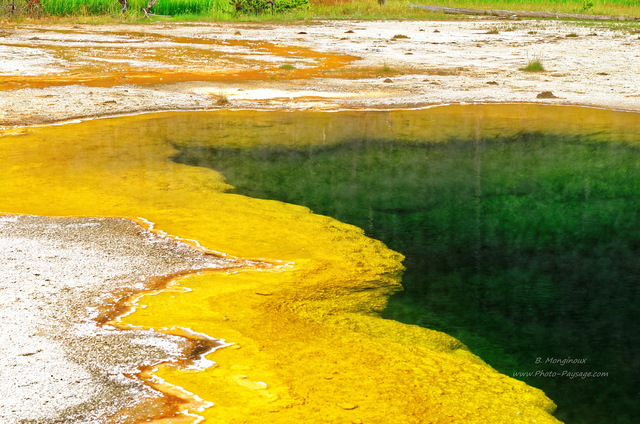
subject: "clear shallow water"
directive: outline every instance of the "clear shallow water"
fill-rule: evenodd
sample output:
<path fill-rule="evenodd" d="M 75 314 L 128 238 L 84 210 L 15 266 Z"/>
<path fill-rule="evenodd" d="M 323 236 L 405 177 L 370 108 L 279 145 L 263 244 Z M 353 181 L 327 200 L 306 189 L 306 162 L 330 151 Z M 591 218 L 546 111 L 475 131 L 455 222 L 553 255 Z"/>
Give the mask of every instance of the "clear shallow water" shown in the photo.
<path fill-rule="evenodd" d="M 481 113 L 451 115 L 447 121 L 419 111 L 400 115 L 367 113 L 347 115 L 357 131 L 332 139 L 331 125 L 344 124 L 340 117 L 315 120 L 318 143 L 298 143 L 297 131 L 281 130 L 288 125 L 313 128 L 311 120 L 279 115 L 258 114 L 246 120 L 221 119 L 182 139 L 170 140 L 180 152 L 173 159 L 180 163 L 209 167 L 223 173 L 239 194 L 305 205 L 318 212 L 358 226 L 406 256 L 405 291 L 391 299 L 386 317 L 441 330 L 459 338 L 490 364 L 507 375 L 531 371 L 532 376 L 515 376 L 543 389 L 559 406 L 556 416 L 569 423 L 635 423 L 640 372 L 638 336 L 640 261 L 640 150 L 635 146 L 640 140 L 626 124 L 614 119 L 577 121 L 569 108 L 566 115 L 549 115 L 562 125 L 549 125 L 548 118 L 516 119 L 498 126 Z M 232 135 L 251 126 L 252 142 L 244 144 Z M 373 121 L 386 131 L 365 131 L 354 123 Z M 587 372 L 604 372 L 607 376 L 580 378 Z M 588 111 L 595 116 L 614 116 L 614 112 Z M 304 128 L 306 138 L 315 130 Z M 411 127 L 411 119 L 423 120 Z M 570 358 L 576 363 L 558 363 Z"/>

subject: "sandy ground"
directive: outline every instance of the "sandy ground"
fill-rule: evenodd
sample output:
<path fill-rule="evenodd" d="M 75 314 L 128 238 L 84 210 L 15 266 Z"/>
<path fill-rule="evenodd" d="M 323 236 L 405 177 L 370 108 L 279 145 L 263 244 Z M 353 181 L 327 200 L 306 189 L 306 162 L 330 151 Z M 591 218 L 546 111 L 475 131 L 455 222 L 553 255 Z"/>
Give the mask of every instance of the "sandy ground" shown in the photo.
<path fill-rule="evenodd" d="M 410 21 L 358 22 L 353 21 L 280 24 L 155 23 L 142 26 L 120 25 L 0 25 L 0 130 L 10 132 L 12 127 L 92 117 L 174 109 L 306 109 L 415 108 L 448 103 L 527 102 L 581 105 L 640 111 L 640 38 L 627 30 L 552 21 L 502 21 L 475 19 L 463 22 Z M 114 293 L 146 289 L 151 277 L 232 265 L 170 240 L 153 235 L 127 220 L 57 219 L 38 217 L 1 217 L 0 222 L 0 316 L 3 326 L 0 360 L 0 420 L 4 423 L 97 422 L 126 405 L 149 417 L 163 406 L 160 392 L 124 374 L 136 374 L 140 367 L 181 360 L 193 349 L 184 338 L 143 331 L 118 331 L 115 327 L 97 325 L 98 305 L 115 304 Z M 546 72 L 530 73 L 520 70 L 529 60 L 542 58 Z M 540 92 L 553 93 L 540 99 Z"/>
<path fill-rule="evenodd" d="M 112 422 L 127 422 L 126 414 L 142 420 L 165 412 L 165 395 L 134 377 L 142 368 L 164 363 L 182 363 L 202 340 L 197 341 L 147 330 L 122 330 L 110 325 L 98 325 L 104 305 L 112 305 L 128 294 L 147 290 L 164 282 L 152 278 L 209 269 L 241 267 L 241 262 L 206 254 L 183 243 L 151 233 L 133 222 L 122 219 L 72 218 L 50 218 L 31 216 L 1 216 L 0 222 L 0 319 L 3 328 L 0 337 L 0 421 L 4 423 L 102 423 L 108 417 L 115 418 Z M 213 348 L 223 343 L 213 340 L 203 340 Z"/>
<path fill-rule="evenodd" d="M 0 26 L 0 125 L 7 126 L 52 122 L 67 119 L 173 109 L 332 109 L 422 107 L 447 103 L 524 102 L 582 105 L 627 110 L 640 110 L 640 39 L 635 32 L 621 27 L 550 21 L 498 21 L 479 18 L 463 22 L 429 21 L 340 21 L 285 24 L 226 23 L 155 23 L 146 25 Z M 531 60 L 542 59 L 546 72 L 534 73 L 519 70 Z M 555 98 L 538 98 L 541 92 L 551 92 Z"/>

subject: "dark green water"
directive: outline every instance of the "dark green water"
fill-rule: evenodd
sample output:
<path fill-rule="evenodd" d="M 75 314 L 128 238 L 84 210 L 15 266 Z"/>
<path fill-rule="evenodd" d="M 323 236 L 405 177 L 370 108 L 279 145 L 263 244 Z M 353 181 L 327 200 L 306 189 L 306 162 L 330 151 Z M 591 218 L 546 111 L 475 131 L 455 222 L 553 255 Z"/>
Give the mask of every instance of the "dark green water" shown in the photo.
<path fill-rule="evenodd" d="M 356 139 L 335 145 L 295 147 L 262 146 L 239 148 L 217 148 L 195 142 L 178 146 L 177 162 L 212 168 L 223 173 L 239 194 L 309 206 L 314 211 L 357 226 L 406 256 L 405 291 L 392 298 L 385 317 L 442 331 L 461 339 L 470 349 L 500 371 L 544 390 L 559 405 L 555 416 L 568 423 L 637 423 L 640 380 L 640 341 L 638 337 L 640 264 L 640 150 L 623 144 L 597 142 L 586 136 L 559 136 L 537 133 L 525 133 L 505 138 L 454 140 L 444 143 L 414 143 Z M 582 378 L 575 373 L 604 372 L 607 376 Z M 578 362 L 561 365 L 552 361 L 570 358 Z M 539 373 L 531 377 L 513 375 L 523 372 Z"/>

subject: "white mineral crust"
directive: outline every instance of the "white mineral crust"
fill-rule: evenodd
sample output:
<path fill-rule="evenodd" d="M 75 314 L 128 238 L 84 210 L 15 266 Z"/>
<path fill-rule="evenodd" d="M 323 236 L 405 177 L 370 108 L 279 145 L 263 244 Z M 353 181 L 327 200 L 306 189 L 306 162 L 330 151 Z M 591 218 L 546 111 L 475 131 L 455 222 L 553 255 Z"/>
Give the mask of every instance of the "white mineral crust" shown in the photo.
<path fill-rule="evenodd" d="M 33 216 L 0 216 L 0 352 L 0 422 L 4 424 L 33 423 L 101 423 L 105 417 L 126 407 L 158 399 L 162 395 L 139 380 L 128 378 L 124 374 L 135 374 L 140 366 L 176 361 L 184 356 L 188 350 L 186 338 L 142 330 L 121 330 L 111 326 L 99 326 L 94 319 L 98 306 L 106 300 L 114 300 L 112 293 L 124 289 L 143 289 L 149 277 L 170 275 L 179 272 L 242 266 L 242 262 L 210 255 L 175 240 L 157 235 L 128 220 L 121 219 L 73 218 L 53 218 Z M 146 407 L 152 416 L 155 409 Z"/>

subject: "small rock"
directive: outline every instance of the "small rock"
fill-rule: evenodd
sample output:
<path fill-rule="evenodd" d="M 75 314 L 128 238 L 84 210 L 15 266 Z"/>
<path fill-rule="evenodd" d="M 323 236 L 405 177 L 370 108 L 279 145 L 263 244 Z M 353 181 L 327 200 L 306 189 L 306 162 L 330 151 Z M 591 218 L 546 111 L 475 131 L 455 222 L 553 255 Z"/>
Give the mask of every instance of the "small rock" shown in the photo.
<path fill-rule="evenodd" d="M 359 407 L 357 405 L 349 403 L 342 403 L 338 405 L 341 408 L 345 410 L 353 410 Z"/>
<path fill-rule="evenodd" d="M 232 380 L 241 386 L 250 389 L 258 390 L 262 389 L 266 389 L 268 387 L 267 383 L 260 381 L 253 381 L 249 379 L 246 375 L 236 375 L 231 377 Z"/>
<path fill-rule="evenodd" d="M 550 91 L 544 91 L 535 96 L 538 98 L 544 99 L 559 98 Z"/>
<path fill-rule="evenodd" d="M 491 85 L 499 85 L 498 82 L 494 81 L 489 81 L 487 82 L 486 83 L 486 84 Z"/>
<path fill-rule="evenodd" d="M 265 396 L 268 403 L 272 403 L 277 401 L 281 398 L 277 395 L 272 393 L 267 393 L 262 396 Z"/>
<path fill-rule="evenodd" d="M 382 82 L 387 83 L 392 83 L 393 81 L 389 78 L 386 79 Z"/>
<path fill-rule="evenodd" d="M 353 30 L 349 30 L 344 33 L 350 34 L 355 32 Z"/>
<path fill-rule="evenodd" d="M 306 33 L 308 32 L 301 31 L 296 34 L 303 35 L 308 34 Z"/>

